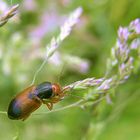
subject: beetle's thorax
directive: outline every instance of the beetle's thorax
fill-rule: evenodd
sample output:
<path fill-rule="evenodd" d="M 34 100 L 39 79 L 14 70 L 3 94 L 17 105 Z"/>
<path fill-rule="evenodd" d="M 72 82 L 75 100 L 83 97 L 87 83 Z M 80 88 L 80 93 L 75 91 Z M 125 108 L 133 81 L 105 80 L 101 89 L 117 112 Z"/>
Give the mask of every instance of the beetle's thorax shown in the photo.
<path fill-rule="evenodd" d="M 35 92 L 36 96 L 37 96 L 41 99 L 48 99 L 52 97 L 53 95 L 52 84 L 49 82 L 44 82 L 36 86 Z"/>

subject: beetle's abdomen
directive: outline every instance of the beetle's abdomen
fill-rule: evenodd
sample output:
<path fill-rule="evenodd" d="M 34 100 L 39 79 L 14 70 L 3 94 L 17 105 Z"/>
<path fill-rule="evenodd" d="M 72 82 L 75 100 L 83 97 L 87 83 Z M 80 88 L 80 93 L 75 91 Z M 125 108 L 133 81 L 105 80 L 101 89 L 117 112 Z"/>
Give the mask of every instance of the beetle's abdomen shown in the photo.
<path fill-rule="evenodd" d="M 11 119 L 16 119 L 20 118 L 20 117 L 22 113 L 22 111 L 19 105 L 17 100 L 15 99 L 13 99 L 10 103 L 8 110 L 8 117 Z"/>
<path fill-rule="evenodd" d="M 8 117 L 11 119 L 23 119 L 23 120 L 27 118 L 30 114 L 41 106 L 41 102 L 37 101 L 37 100 L 25 98 L 27 99 L 25 100 L 22 98 L 16 98 L 18 99 L 13 99 L 10 104 L 8 110 Z"/>
<path fill-rule="evenodd" d="M 26 89 L 15 97 L 10 103 L 9 105 L 8 112 L 8 117 L 11 119 L 21 119 L 25 120 L 31 113 L 40 107 L 42 103 L 35 94 L 35 92 L 34 94 L 35 89 L 32 85 L 32 87 L 30 87 Z"/>

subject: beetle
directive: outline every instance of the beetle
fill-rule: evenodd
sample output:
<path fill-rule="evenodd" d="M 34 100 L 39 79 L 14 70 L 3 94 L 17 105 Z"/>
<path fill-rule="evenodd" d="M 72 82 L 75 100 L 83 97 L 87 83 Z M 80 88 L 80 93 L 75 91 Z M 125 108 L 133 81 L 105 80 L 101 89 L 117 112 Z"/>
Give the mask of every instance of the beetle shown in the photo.
<path fill-rule="evenodd" d="M 55 83 L 53 84 L 49 82 L 44 82 L 38 85 L 37 86 L 33 85 L 27 88 L 15 96 L 11 101 L 8 108 L 8 116 L 10 119 L 17 120 L 23 120 L 23 121 L 27 119 L 31 114 L 33 112 L 39 108 L 42 104 L 44 104 L 49 108 L 47 109 L 52 110 L 53 106 L 53 104 L 58 102 L 64 97 L 64 93 L 60 85 Z"/>

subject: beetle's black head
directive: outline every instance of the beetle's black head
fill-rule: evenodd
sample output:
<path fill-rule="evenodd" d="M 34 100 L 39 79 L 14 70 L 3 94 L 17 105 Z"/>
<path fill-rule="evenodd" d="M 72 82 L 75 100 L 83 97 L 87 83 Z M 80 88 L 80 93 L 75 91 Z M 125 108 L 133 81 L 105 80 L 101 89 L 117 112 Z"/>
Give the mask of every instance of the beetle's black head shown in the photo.
<path fill-rule="evenodd" d="M 36 85 L 36 90 L 37 96 L 41 99 L 48 99 L 53 96 L 52 84 L 49 82 L 44 82 L 42 83 L 37 86 Z"/>

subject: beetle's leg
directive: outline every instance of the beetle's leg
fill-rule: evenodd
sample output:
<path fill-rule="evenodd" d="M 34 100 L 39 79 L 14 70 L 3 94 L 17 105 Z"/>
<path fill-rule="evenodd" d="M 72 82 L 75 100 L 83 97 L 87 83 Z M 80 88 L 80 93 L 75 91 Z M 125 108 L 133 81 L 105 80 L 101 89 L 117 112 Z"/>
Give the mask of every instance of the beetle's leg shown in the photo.
<path fill-rule="evenodd" d="M 60 100 L 64 98 L 65 95 L 63 91 L 59 96 Z"/>
<path fill-rule="evenodd" d="M 46 103 L 47 106 L 50 111 L 51 111 L 53 107 L 53 103 Z"/>
<path fill-rule="evenodd" d="M 50 102 L 52 103 L 56 103 L 60 101 L 62 99 L 60 98 L 53 98 L 53 100 L 52 98 Z"/>
<path fill-rule="evenodd" d="M 54 97 L 54 102 L 56 102 L 61 101 L 64 97 L 65 95 L 63 91 L 61 94 L 59 94 L 55 99 Z"/>
<path fill-rule="evenodd" d="M 65 95 L 66 94 L 62 93 L 55 96 L 56 97 L 51 98 L 50 102 L 55 103 L 59 102 L 60 101 L 64 98 Z"/>
<path fill-rule="evenodd" d="M 43 100 L 42 99 L 43 104 L 44 104 L 49 108 L 47 109 L 52 110 L 53 106 L 53 103 L 51 102 L 47 102 Z"/>

